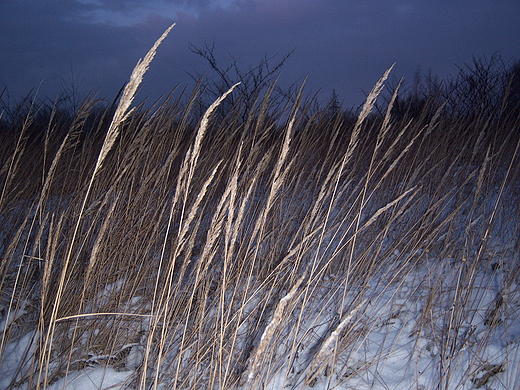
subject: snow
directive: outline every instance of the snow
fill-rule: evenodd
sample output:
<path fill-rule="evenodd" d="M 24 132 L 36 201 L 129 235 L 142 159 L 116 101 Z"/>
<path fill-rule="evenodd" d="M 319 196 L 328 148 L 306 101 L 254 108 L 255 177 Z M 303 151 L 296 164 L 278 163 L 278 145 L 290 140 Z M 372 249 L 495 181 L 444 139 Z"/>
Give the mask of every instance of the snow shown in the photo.
<path fill-rule="evenodd" d="M 33 331 L 26 334 L 18 340 L 10 343 L 6 346 L 3 352 L 2 361 L 0 365 L 0 389 L 7 389 L 12 381 L 21 377 L 21 374 L 28 369 L 26 362 L 27 362 L 27 357 L 33 354 L 35 350 L 34 338 L 35 332 Z M 20 387 L 21 389 L 25 387 Z"/>
<path fill-rule="evenodd" d="M 124 383 L 130 376 L 131 372 L 119 372 L 110 367 L 101 367 L 97 368 L 88 368 L 72 374 L 65 378 L 60 379 L 47 388 L 50 390 L 60 390 L 64 389 L 71 390 L 98 389 L 100 390 L 111 389 L 115 390 L 122 389 Z"/>
<path fill-rule="evenodd" d="M 387 284 L 375 280 L 370 289 L 372 293 L 371 303 L 366 304 L 357 322 L 363 324 L 363 337 L 359 337 L 349 356 L 338 358 L 334 374 L 330 377 L 318 375 L 311 387 L 316 390 L 332 388 L 385 390 L 394 389 L 432 389 L 439 380 L 439 365 L 445 364 L 449 366 L 450 376 L 443 379 L 447 389 L 471 389 L 478 388 L 507 390 L 517 388 L 520 362 L 520 295 L 516 284 L 512 284 L 506 289 L 502 289 L 505 269 L 489 270 L 476 276 L 475 285 L 480 288 L 470 294 L 474 302 L 474 312 L 457 331 L 463 343 L 446 356 L 444 341 L 438 339 L 446 316 L 450 315 L 449 299 L 453 296 L 452 288 L 457 275 L 453 273 L 446 275 L 442 288 L 447 312 L 432 312 L 432 329 L 423 329 L 418 321 L 430 295 L 427 289 L 421 290 L 433 277 L 441 275 L 452 267 L 452 258 L 439 260 L 434 259 L 409 272 L 405 278 L 397 283 Z M 123 389 L 127 380 L 142 362 L 144 350 L 141 343 L 126 346 L 131 350 L 126 359 L 126 370 L 118 371 L 108 366 L 91 367 L 71 373 L 49 386 L 49 390 Z M 34 353 L 33 339 L 34 331 L 6 346 L 0 370 L 0 388 L 7 390 L 19 367 L 25 371 L 26 354 Z M 308 388 L 304 383 L 291 384 L 285 367 L 266 384 L 265 389 L 274 390 L 285 388 Z M 502 293 L 508 307 L 498 308 L 500 320 L 492 327 L 486 326 L 484 322 L 495 302 L 498 290 Z M 345 318 L 322 347 L 331 348 L 343 325 L 350 319 Z M 22 383 L 12 389 L 26 389 L 28 384 Z M 316 329 L 318 337 L 322 331 Z M 110 284 L 109 289 L 117 286 Z"/>
<path fill-rule="evenodd" d="M 446 331 L 450 318 L 457 315 L 451 303 L 456 296 L 455 291 L 460 274 L 468 265 L 449 257 L 442 259 L 432 257 L 409 269 L 403 277 L 393 280 L 392 270 L 383 269 L 378 277 L 372 278 L 367 302 L 359 303 L 360 313 L 346 313 L 323 343 L 319 353 L 311 353 L 312 346 L 309 338 L 302 343 L 299 357 L 292 362 L 292 369 L 309 372 L 316 369 L 316 377 L 309 381 L 303 381 L 301 376 L 293 378 L 287 365 L 280 366 L 264 388 L 268 390 L 312 388 L 316 390 L 335 389 L 383 390 L 398 389 L 434 389 L 441 382 L 444 389 L 455 390 L 485 389 L 508 390 L 518 388 L 520 371 L 520 293 L 517 282 L 507 277 L 507 264 L 514 264 L 516 253 L 511 245 L 496 245 L 493 258 L 500 261 L 501 267 L 490 266 L 474 276 L 473 288 L 464 290 L 471 302 L 465 306 L 470 308 L 458 326 Z M 51 390 L 123 389 L 143 361 L 146 337 L 142 336 L 136 343 L 125 345 L 129 350 L 123 371 L 102 363 L 103 358 L 91 357 L 92 366 L 72 372 L 48 386 Z M 33 330 L 5 346 L 0 367 L 0 389 L 28 389 L 28 384 L 14 381 L 15 385 L 10 387 L 12 380 L 26 370 L 27 357 L 35 351 Z M 334 371 L 329 367 L 315 367 L 307 359 L 332 349 L 344 333 L 343 328 L 353 320 L 360 334 L 350 346 L 350 353 L 337 356 Z M 325 338 L 332 314 L 324 309 L 315 319 L 314 339 Z M 419 250 L 409 255 L 395 250 L 393 258 L 412 263 L 414 258 L 424 253 Z M 121 287 L 123 280 L 107 285 L 105 292 L 100 293 L 99 298 L 103 299 Z M 319 295 L 332 290 L 335 278 L 327 277 L 320 285 Z M 437 282 L 437 304 L 432 305 L 431 286 Z M 430 304 L 428 329 L 420 320 Z M 138 304 L 142 298 L 135 296 L 126 303 L 128 308 Z M 2 319 L 3 326 L 13 321 L 15 313 L 10 313 Z M 15 315 L 19 317 L 27 311 L 24 303 Z M 441 379 L 439 367 L 444 367 L 445 371 Z M 355 299 L 348 296 L 347 301 Z"/>
<path fill-rule="evenodd" d="M 388 259 L 410 265 L 401 271 L 385 268 L 371 278 L 364 301 L 331 325 L 334 311 L 316 309 L 308 318 L 313 325 L 303 326 L 296 338 L 301 341 L 299 354 L 276 368 L 263 388 L 267 390 L 312 388 L 316 390 L 335 389 L 382 390 L 415 389 L 426 390 L 440 387 L 450 390 L 492 389 L 507 390 L 520 388 L 520 291 L 517 278 L 508 273 L 518 260 L 518 253 L 512 241 L 497 239 L 486 247 L 489 267 L 473 270 L 471 286 L 460 285 L 461 275 L 471 269 L 471 264 L 452 257 L 440 258 L 428 255 L 420 248 L 410 253 L 403 253 L 396 249 Z M 70 372 L 47 387 L 52 390 L 129 389 L 132 376 L 143 362 L 146 338 L 142 333 L 140 339 L 123 347 L 129 350 L 123 369 L 116 369 L 105 363 L 107 356 L 92 356 L 89 360 L 90 367 Z M 35 330 L 4 346 L 0 369 L 0 389 L 26 390 L 30 384 L 18 381 L 27 369 L 28 356 L 35 353 Z M 337 354 L 334 368 L 320 365 L 320 356 L 334 349 L 347 332 L 358 332 L 358 336 L 351 339 L 347 353 Z M 3 317 L 0 321 L 3 330 L 27 312 L 27 302 L 23 301 L 16 312 L 2 308 Z M 332 275 L 317 283 L 315 302 L 337 288 L 337 282 Z M 98 295 L 98 300 L 107 303 L 111 295 L 118 292 L 124 283 L 122 279 L 108 285 Z M 140 304 L 142 297 L 135 296 L 122 305 L 129 311 Z M 457 312 L 453 302 L 462 296 L 468 299 L 463 313 Z M 501 233 L 514 231 L 510 221 L 503 221 Z M 293 299 L 296 290 L 286 294 L 284 305 Z M 353 303 L 355 298 L 353 289 L 344 301 Z M 324 340 L 319 349 L 313 341 Z M 425 317 L 429 318 L 428 323 L 421 322 Z M 458 318 L 458 324 L 449 327 Z M 432 296 L 432 287 L 437 292 Z M 280 348 L 281 353 L 289 349 Z"/>

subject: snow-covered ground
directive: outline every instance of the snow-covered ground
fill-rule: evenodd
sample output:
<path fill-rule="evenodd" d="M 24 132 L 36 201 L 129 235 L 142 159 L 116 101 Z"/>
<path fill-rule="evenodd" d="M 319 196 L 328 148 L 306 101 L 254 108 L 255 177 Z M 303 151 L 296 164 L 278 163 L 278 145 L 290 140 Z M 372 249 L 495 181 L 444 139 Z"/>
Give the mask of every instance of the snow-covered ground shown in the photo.
<path fill-rule="evenodd" d="M 439 389 L 520 389 L 520 323 L 519 252 L 518 247 L 515 194 L 504 194 L 504 203 L 490 232 L 491 239 L 483 245 L 475 247 L 470 260 L 464 258 L 442 257 L 442 250 L 432 253 L 417 247 L 411 254 L 395 249 L 377 273 L 367 278 L 364 286 L 346 288 L 347 281 L 334 275 L 309 279 L 307 288 L 299 291 L 289 308 L 284 310 L 282 323 L 278 324 L 269 349 L 276 349 L 258 370 L 250 365 L 241 375 L 241 379 L 234 388 L 293 389 L 416 389 L 420 390 Z M 127 352 L 121 364 L 114 365 L 115 356 L 101 356 L 91 351 L 82 368 L 74 369 L 47 387 L 52 390 L 67 389 L 83 390 L 136 388 L 136 377 L 144 355 L 146 340 L 144 335 L 122 347 Z M 26 381 L 18 381 L 29 369 L 38 338 L 33 330 L 4 346 L 0 368 L 0 389 L 28 390 L 32 386 Z M 29 308 L 28 301 L 14 313 L 6 307 L 1 308 L 1 330 L 22 318 Z M 99 297 L 111 296 L 124 284 L 123 280 L 106 287 Z M 128 314 L 137 306 L 141 298 L 136 296 L 123 304 Z M 168 374 L 158 383 L 158 388 L 173 388 Z M 146 330 L 147 318 L 143 317 L 136 332 Z M 488 196 L 489 207 L 493 209 L 496 196 Z M 241 352 L 238 340 L 236 354 Z M 471 261 L 478 262 L 478 267 L 472 266 Z"/>
<path fill-rule="evenodd" d="M 431 259 L 409 271 L 403 279 L 393 281 L 374 278 L 367 290 L 371 296 L 370 301 L 363 305 L 350 322 L 343 341 L 333 341 L 333 345 L 337 342 L 350 343 L 346 351 L 336 357 L 334 369 L 319 366 L 319 362 L 308 361 L 318 355 L 314 350 L 323 346 L 330 335 L 330 323 L 334 322 L 335 312 L 326 309 L 314 318 L 310 315 L 299 336 L 302 340 L 294 360 L 274 369 L 270 381 L 264 384 L 264 389 L 301 389 L 305 388 L 324 389 L 456 389 L 518 389 L 520 384 L 520 291 L 516 281 L 507 283 L 508 263 L 517 261 L 511 248 L 503 248 L 501 252 L 494 254 L 494 263 L 474 277 L 474 286 L 457 286 L 457 279 L 461 271 L 452 259 Z M 125 368 L 117 370 L 104 364 L 107 358 L 91 356 L 89 367 L 74 372 L 52 384 L 48 389 L 122 389 L 134 370 L 143 361 L 139 350 L 145 347 L 136 343 L 127 356 Z M 34 350 L 34 331 L 6 346 L 0 372 L 0 388 L 7 389 L 12 379 L 29 368 L 23 364 Z M 465 294 L 470 301 L 466 306 L 470 308 L 459 326 L 447 330 L 452 318 L 459 316 L 453 303 L 456 288 L 467 289 Z M 316 304 L 321 303 L 334 284 L 331 279 L 323 284 L 320 300 L 315 297 Z M 13 389 L 28 389 L 28 383 L 19 383 Z M 392 270 L 385 270 L 385 279 L 392 278 Z M 436 284 L 437 293 L 432 297 L 432 284 Z M 168 388 L 165 383 L 158 388 Z M 427 323 L 420 322 L 427 317 Z M 432 298 L 439 301 L 431 303 Z"/>

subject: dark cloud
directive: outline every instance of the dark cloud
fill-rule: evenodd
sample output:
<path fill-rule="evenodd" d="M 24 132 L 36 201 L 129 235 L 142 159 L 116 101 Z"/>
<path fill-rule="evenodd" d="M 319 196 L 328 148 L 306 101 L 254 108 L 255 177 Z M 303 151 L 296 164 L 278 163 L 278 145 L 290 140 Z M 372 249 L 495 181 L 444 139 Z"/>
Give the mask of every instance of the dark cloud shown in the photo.
<path fill-rule="evenodd" d="M 324 98 L 328 98 L 334 87 L 348 105 L 361 103 L 363 95 L 392 63 L 397 62 L 393 76 L 411 78 L 419 67 L 425 71 L 429 69 L 443 77 L 458 70 L 455 65 L 470 62 L 473 56 L 489 56 L 498 51 L 507 59 L 520 57 L 520 2 L 507 0 L 489 1 L 408 1 L 292 0 L 71 0 L 0 2 L 0 88 L 7 86 L 12 97 L 22 96 L 43 81 L 40 93 L 51 96 L 57 93 L 62 85 L 73 79 L 84 92 L 100 92 L 103 97 L 112 98 L 128 77 L 137 60 L 142 57 L 169 24 L 178 23 L 161 47 L 145 79 L 142 95 L 158 96 L 167 93 L 178 84 L 185 86 L 193 82 L 188 74 L 197 74 L 208 70 L 206 64 L 189 50 L 189 45 L 201 46 L 214 41 L 216 54 L 223 65 L 230 61 L 230 55 L 239 58 L 244 67 L 255 65 L 266 55 L 283 55 L 296 48 L 283 70 L 281 82 L 287 85 L 308 75 L 308 88 L 314 91 L 322 88 Z"/>

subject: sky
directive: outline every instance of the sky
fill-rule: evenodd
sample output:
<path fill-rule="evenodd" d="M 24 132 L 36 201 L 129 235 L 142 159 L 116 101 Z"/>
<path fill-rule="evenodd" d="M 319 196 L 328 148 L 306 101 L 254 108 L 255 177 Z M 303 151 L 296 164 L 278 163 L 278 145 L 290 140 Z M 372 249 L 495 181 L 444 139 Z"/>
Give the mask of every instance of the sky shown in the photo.
<path fill-rule="evenodd" d="M 245 70 L 258 64 L 264 56 L 273 57 L 272 64 L 292 52 L 281 71 L 279 84 L 283 88 L 300 83 L 307 77 L 306 90 L 309 95 L 318 92 L 321 101 L 330 100 L 333 89 L 345 107 L 358 106 L 384 71 L 396 62 L 391 77 L 395 81 L 402 77 L 410 86 L 416 73 L 432 73 L 441 78 L 457 75 L 457 66 L 471 63 L 473 57 L 488 58 L 498 52 L 507 63 L 520 59 L 520 0 L 365 0 L 361 1 L 341 0 L 0 0 L 0 90 L 13 101 L 18 101 L 32 91 L 42 98 L 53 98 L 72 87 L 80 97 L 90 92 L 111 101 L 125 83 L 138 60 L 143 57 L 163 31 L 173 23 L 177 24 L 159 49 L 136 100 L 155 99 L 167 94 L 177 86 L 191 90 L 194 84 L 193 76 L 213 76 L 207 63 L 189 49 L 214 45 L 214 53 L 219 65 L 224 68 L 235 59 L 240 68 Z"/>

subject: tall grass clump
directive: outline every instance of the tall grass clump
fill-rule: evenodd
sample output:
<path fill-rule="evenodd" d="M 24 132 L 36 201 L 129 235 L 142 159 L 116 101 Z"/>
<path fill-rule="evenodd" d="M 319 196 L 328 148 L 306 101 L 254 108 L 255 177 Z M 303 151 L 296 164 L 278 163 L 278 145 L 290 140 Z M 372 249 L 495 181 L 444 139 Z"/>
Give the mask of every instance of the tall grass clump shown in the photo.
<path fill-rule="evenodd" d="M 5 372 L 4 387 L 46 389 L 57 383 L 63 386 L 80 371 L 102 367 L 122 375 L 123 388 L 162 389 L 300 388 L 321 385 L 377 389 L 384 381 L 379 374 L 399 356 L 416 369 L 403 375 L 417 388 L 447 389 L 481 385 L 500 377 L 506 389 L 518 386 L 512 357 L 519 339 L 510 332 L 518 325 L 519 231 L 518 171 L 519 117 L 500 110 L 490 112 L 478 103 L 457 111 L 455 103 L 437 90 L 421 97 L 420 105 L 407 110 L 398 87 L 391 94 L 384 109 L 373 110 L 389 76 L 390 68 L 376 84 L 356 118 L 319 108 L 305 100 L 303 85 L 286 107 L 271 104 L 272 85 L 252 103 L 231 87 L 198 118 L 195 105 L 202 91 L 197 88 L 188 96 L 167 99 L 150 108 L 140 105 L 130 108 L 144 73 L 170 27 L 135 69 L 118 103 L 104 106 L 89 96 L 67 120 L 52 105 L 45 109 L 28 100 L 20 120 L 2 119 L 0 175 L 0 292 L 1 324 L 0 360 L 4 366 L 16 356 L 17 369 Z M 487 344 L 504 339 L 504 355 L 490 356 Z M 213 116 L 220 103 L 232 95 L 233 106 Z M 511 108 L 506 88 L 493 92 Z M 46 122 L 34 130 L 44 111 Z"/>

